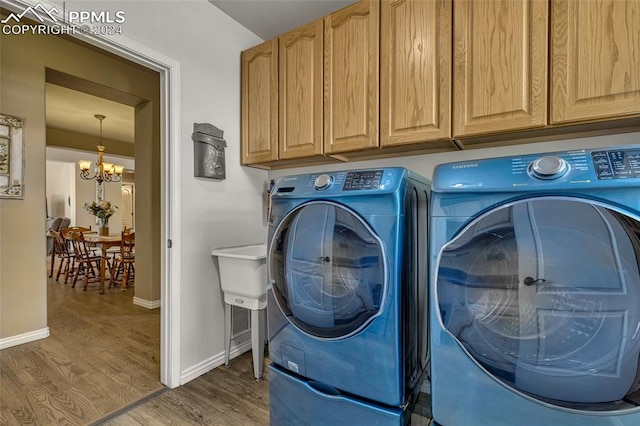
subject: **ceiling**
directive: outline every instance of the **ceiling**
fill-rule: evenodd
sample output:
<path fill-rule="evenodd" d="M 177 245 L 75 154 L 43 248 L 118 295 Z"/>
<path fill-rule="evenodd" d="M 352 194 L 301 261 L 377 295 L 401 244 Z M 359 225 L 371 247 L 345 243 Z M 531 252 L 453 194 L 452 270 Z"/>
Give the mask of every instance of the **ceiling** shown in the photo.
<path fill-rule="evenodd" d="M 93 115 L 100 114 L 106 117 L 103 121 L 103 138 L 132 143 L 134 142 L 134 108 L 126 105 L 53 84 L 46 83 L 46 126 L 96 136 L 100 136 L 100 122 Z"/>
<path fill-rule="evenodd" d="M 99 136 L 99 121 L 93 116 L 98 113 L 107 117 L 103 121 L 103 138 L 134 143 L 134 108 L 129 106 L 53 84 L 46 83 L 46 126 L 92 135 Z M 270 39 L 356 2 L 356 0 L 209 0 L 209 2 L 264 40 Z"/>
<path fill-rule="evenodd" d="M 208 0 L 213 4 L 239 23 L 264 40 L 268 40 L 277 36 L 356 2 L 356 0 Z"/>

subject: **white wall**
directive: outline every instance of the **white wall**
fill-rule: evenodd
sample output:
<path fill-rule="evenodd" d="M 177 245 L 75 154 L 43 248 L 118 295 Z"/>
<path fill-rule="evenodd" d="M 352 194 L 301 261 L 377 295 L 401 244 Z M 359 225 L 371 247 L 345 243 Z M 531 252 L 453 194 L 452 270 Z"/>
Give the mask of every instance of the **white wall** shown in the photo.
<path fill-rule="evenodd" d="M 266 241 L 266 229 L 262 211 L 262 191 L 267 172 L 240 166 L 240 52 L 263 41 L 205 0 L 189 1 L 152 1 L 66 2 L 66 9 L 126 11 L 126 19 L 122 35 L 179 62 L 180 70 L 180 123 L 171 123 L 180 127 L 180 170 L 181 236 L 180 284 L 181 288 L 181 372 L 222 363 L 224 353 L 223 304 L 218 274 L 210 253 L 215 248 Z M 208 122 L 223 130 L 228 146 L 226 150 L 226 180 L 220 181 L 193 177 L 193 142 L 191 138 L 194 122 Z"/>
<path fill-rule="evenodd" d="M 269 179 L 276 179 L 282 176 L 325 171 L 349 170 L 351 169 L 392 166 L 405 167 L 427 178 L 432 179 L 434 168 L 439 164 L 450 162 L 515 155 L 539 153 L 587 148 L 593 148 L 610 146 L 640 144 L 640 133 L 626 133 L 616 135 L 581 138 L 563 140 L 559 139 L 555 141 L 492 148 L 474 149 L 459 151 L 378 160 L 333 164 L 329 165 L 279 170 L 269 172 Z"/>
<path fill-rule="evenodd" d="M 72 180 L 73 174 L 73 164 L 54 161 L 46 161 L 46 192 L 48 213 L 49 217 L 67 217 L 74 221 L 75 219 L 75 211 L 70 203 L 75 197 L 75 191 Z"/>

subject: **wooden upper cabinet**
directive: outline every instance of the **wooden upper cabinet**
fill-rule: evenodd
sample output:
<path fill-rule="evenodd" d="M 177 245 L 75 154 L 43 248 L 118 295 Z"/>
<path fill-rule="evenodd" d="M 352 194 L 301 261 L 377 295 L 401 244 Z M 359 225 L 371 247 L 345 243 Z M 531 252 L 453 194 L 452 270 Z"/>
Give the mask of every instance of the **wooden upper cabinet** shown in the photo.
<path fill-rule="evenodd" d="M 548 7 L 548 0 L 454 0 L 454 100 L 453 104 L 454 118 L 454 138 L 473 135 L 528 129 L 545 126 L 547 121 Z"/>
<path fill-rule="evenodd" d="M 276 160 L 278 156 L 278 50 L 277 38 L 241 52 L 241 114 L 242 164 L 254 164 Z"/>
<path fill-rule="evenodd" d="M 325 153 L 337 153 L 378 147 L 379 107 L 379 1 L 374 0 L 370 1 L 363 0 L 325 17 L 324 62 L 324 131 Z"/>
<path fill-rule="evenodd" d="M 386 0 L 381 3 L 381 17 L 380 76 L 381 80 L 380 107 L 380 141 L 381 147 L 429 141 L 451 139 L 451 65 L 452 21 L 450 0 Z"/>
<path fill-rule="evenodd" d="M 640 114 L 640 0 L 600 0 L 578 1 L 554 0 L 552 4 L 551 69 L 552 76 L 551 109 L 551 120 L 553 124 L 560 123 L 596 120 Z"/>
<path fill-rule="evenodd" d="M 323 151 L 323 36 L 323 19 L 319 20 L 287 33 L 279 37 L 279 159 L 289 159 L 321 155 Z"/>

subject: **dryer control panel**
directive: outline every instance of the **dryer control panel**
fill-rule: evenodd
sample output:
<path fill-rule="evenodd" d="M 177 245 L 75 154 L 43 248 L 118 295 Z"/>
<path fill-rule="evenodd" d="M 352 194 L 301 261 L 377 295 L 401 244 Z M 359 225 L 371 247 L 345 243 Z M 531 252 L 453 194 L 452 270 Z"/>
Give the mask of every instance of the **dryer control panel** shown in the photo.
<path fill-rule="evenodd" d="M 272 196 L 281 197 L 292 197 L 307 196 L 316 198 L 320 197 L 369 195 L 373 193 L 391 193 L 396 191 L 409 179 L 424 180 L 425 185 L 429 182 L 404 168 L 398 167 L 389 167 L 387 168 L 363 169 L 336 171 L 329 171 L 321 173 L 313 173 L 282 177 L 278 179 L 271 193 Z"/>
<path fill-rule="evenodd" d="M 357 171 L 347 172 L 344 185 L 342 189 L 345 191 L 356 190 L 365 190 L 378 189 L 382 183 L 383 175 L 383 170 L 368 170 L 364 171 Z"/>

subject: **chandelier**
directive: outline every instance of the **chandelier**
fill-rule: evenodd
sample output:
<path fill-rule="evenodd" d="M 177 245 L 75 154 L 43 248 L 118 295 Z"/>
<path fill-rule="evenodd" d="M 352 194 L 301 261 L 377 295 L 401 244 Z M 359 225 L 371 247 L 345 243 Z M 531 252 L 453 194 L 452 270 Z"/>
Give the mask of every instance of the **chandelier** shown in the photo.
<path fill-rule="evenodd" d="M 80 176 L 82 179 L 89 180 L 95 179 L 100 185 L 104 182 L 121 182 L 124 166 L 116 165 L 104 161 L 103 157 L 105 149 L 102 142 L 102 122 L 106 117 L 103 115 L 97 114 L 93 116 L 100 121 L 100 143 L 97 147 L 98 155 L 98 160 L 92 174 L 90 171 L 92 161 L 88 160 L 81 160 L 78 162 L 80 169 Z"/>

